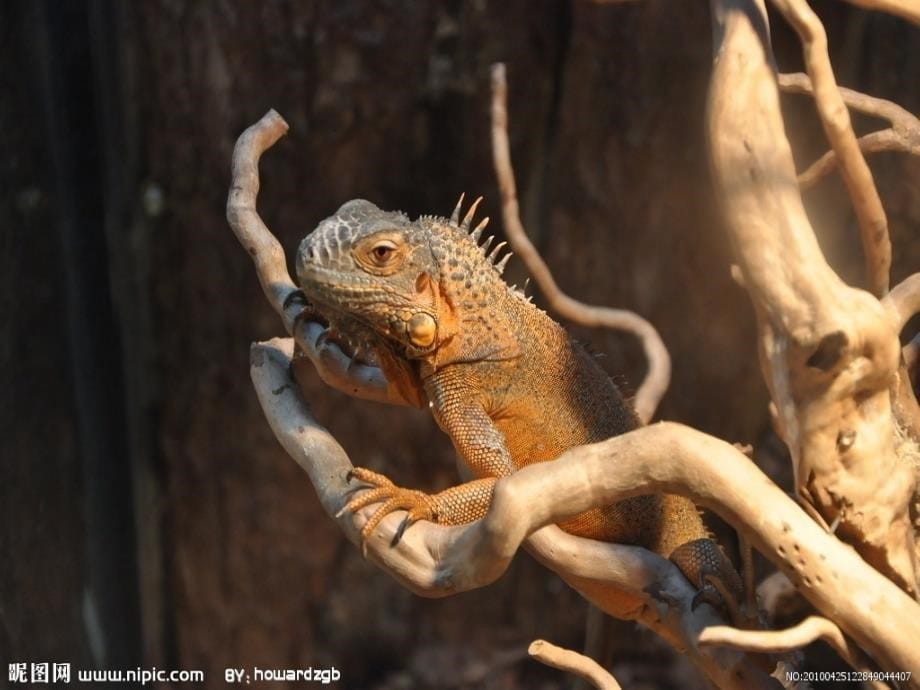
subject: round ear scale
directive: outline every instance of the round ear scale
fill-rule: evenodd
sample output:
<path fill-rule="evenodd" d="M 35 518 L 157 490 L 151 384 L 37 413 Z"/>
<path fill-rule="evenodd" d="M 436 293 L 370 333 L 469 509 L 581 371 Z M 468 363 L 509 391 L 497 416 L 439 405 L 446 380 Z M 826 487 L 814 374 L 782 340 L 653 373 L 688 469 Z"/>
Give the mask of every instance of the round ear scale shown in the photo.
<path fill-rule="evenodd" d="M 408 332 L 411 343 L 417 347 L 422 348 L 426 348 L 430 346 L 434 343 L 437 332 L 437 325 L 433 317 L 426 313 L 420 313 L 412 316 L 408 323 Z"/>

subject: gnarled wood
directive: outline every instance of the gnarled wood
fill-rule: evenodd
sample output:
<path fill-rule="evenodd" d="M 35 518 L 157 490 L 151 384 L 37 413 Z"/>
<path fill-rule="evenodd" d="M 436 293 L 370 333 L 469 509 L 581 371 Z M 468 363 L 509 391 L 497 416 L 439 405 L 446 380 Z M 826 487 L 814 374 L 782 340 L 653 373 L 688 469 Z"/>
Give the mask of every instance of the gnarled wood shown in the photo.
<path fill-rule="evenodd" d="M 894 380 L 900 351 L 897 334 L 883 306 L 873 296 L 845 285 L 825 261 L 803 207 L 790 150 L 779 109 L 776 77 L 768 49 L 765 14 L 761 3 L 713 1 L 714 13 L 722 19 L 709 104 L 709 136 L 714 176 L 726 224 L 748 290 L 758 316 L 762 368 L 778 413 L 782 435 L 792 454 L 798 497 L 814 506 L 827 523 L 838 525 L 837 535 L 853 544 L 868 561 L 913 595 L 917 590 L 917 570 L 913 530 L 907 510 L 915 482 L 910 464 L 900 458 L 889 392 Z"/>

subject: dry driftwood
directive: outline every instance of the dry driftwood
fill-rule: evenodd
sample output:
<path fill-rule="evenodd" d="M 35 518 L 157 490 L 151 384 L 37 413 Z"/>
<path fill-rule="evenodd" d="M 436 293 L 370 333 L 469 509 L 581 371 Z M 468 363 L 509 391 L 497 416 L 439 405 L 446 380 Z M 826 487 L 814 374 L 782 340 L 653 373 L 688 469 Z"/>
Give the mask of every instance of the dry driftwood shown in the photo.
<path fill-rule="evenodd" d="M 870 294 L 845 285 L 826 263 L 804 210 L 779 109 L 776 77 L 771 63 L 764 59 L 765 23 L 747 17 L 756 11 L 745 3 L 738 3 L 726 28 L 714 72 L 709 105 L 709 139 L 717 193 L 744 280 L 757 312 L 762 369 L 776 407 L 781 434 L 793 457 L 797 495 L 842 537 L 851 542 L 869 562 L 913 595 L 917 587 L 915 538 L 908 511 L 916 480 L 892 414 L 891 394 L 899 361 L 898 326 L 890 310 Z M 800 2 L 776 2 L 790 16 Z M 867 254 L 889 243 L 885 240 L 865 243 Z M 823 107 L 842 118 L 845 108 Z M 821 111 L 822 92 L 816 89 L 816 100 Z M 872 180 L 854 177 L 874 189 Z M 837 138 L 830 141 L 840 158 Z M 838 133 L 843 126 L 839 121 L 831 130 Z M 857 147 L 851 156 L 862 156 Z"/>
<path fill-rule="evenodd" d="M 802 36 L 815 97 L 837 162 L 851 179 L 848 185 L 861 224 L 871 285 L 878 296 L 846 286 L 826 263 L 806 217 L 779 109 L 777 79 L 768 49 L 766 12 L 759 0 L 712 0 L 716 56 L 709 105 L 709 135 L 714 179 L 741 276 L 757 312 L 762 369 L 777 411 L 780 433 L 792 452 L 798 496 L 807 512 L 789 498 L 732 445 L 675 423 L 656 424 L 595 445 L 572 449 L 556 461 L 530 466 L 498 482 L 490 513 L 475 524 L 447 528 L 419 522 L 394 548 L 390 544 L 402 516 L 388 515 L 368 543 L 369 558 L 408 588 L 424 596 L 444 596 L 490 583 L 501 574 L 521 545 L 588 597 L 598 582 L 642 595 L 646 604 L 641 610 L 609 612 L 641 621 L 688 655 L 720 688 L 767 687 L 771 683 L 741 649 L 789 649 L 814 635 L 825 636 L 854 668 L 869 668 L 864 652 L 883 669 L 913 674 L 901 685 L 920 688 L 920 607 L 917 603 L 917 545 L 908 510 L 918 481 L 909 457 L 917 448 L 900 430 L 892 406 L 911 403 L 898 397 L 899 331 L 920 306 L 920 278 L 914 276 L 886 294 L 890 243 L 876 192 L 831 73 L 821 26 L 802 1 L 775 0 Z M 692 589 L 669 562 L 640 548 L 594 542 L 565 534 L 553 524 L 589 508 L 649 492 L 679 493 L 720 514 L 787 575 L 824 619 L 766 638 L 723 627 L 706 605 L 691 611 Z M 280 117 L 272 112 L 242 136 L 236 150 L 228 219 L 254 260 L 265 294 L 329 382 L 351 381 L 347 356 L 322 340 L 319 326 L 296 322 L 282 304 L 293 287 L 274 239 L 255 214 L 258 156 L 287 129 Z M 287 452 L 307 471 L 327 512 L 335 517 L 352 492 L 344 477 L 352 464 L 335 440 L 311 417 L 289 372 L 293 341 L 286 339 L 253 346 L 251 375 L 268 421 Z M 400 403 L 375 368 L 365 367 L 359 396 Z M 354 542 L 370 508 L 335 519 Z"/>

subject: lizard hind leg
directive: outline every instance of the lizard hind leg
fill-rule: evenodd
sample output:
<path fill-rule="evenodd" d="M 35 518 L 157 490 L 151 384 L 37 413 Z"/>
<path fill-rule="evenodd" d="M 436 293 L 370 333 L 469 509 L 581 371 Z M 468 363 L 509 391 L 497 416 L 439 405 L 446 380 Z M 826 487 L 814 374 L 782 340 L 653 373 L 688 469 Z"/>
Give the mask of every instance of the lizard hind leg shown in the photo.
<path fill-rule="evenodd" d="M 749 628 L 752 620 L 742 612 L 743 586 L 740 576 L 722 550 L 711 538 L 699 538 L 680 545 L 670 555 L 670 559 L 698 590 L 690 607 L 695 608 L 702 603 L 708 603 L 717 609 L 726 611 L 735 627 Z"/>

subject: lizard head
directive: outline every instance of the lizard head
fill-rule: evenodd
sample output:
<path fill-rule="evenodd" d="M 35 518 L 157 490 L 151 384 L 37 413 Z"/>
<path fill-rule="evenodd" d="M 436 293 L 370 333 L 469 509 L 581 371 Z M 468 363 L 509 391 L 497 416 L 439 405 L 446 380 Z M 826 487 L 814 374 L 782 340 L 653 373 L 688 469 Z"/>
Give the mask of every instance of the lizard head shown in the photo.
<path fill-rule="evenodd" d="M 496 308 L 495 297 L 510 290 L 499 275 L 504 264 L 492 265 L 496 252 L 489 255 L 476 243 L 487 219 L 470 233 L 469 226 L 475 204 L 461 224 L 458 218 L 460 203 L 451 219 L 423 216 L 413 221 L 400 212 L 385 212 L 366 200 L 352 200 L 341 206 L 335 214 L 321 222 L 301 243 L 296 256 L 296 271 L 301 288 L 322 315 L 353 333 L 364 328 L 398 348 L 409 358 L 437 360 L 441 363 L 469 358 L 484 358 L 507 345 L 491 346 L 479 331 L 485 332 L 487 321 L 482 314 Z M 489 331 L 502 332 L 489 326 Z"/>

